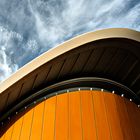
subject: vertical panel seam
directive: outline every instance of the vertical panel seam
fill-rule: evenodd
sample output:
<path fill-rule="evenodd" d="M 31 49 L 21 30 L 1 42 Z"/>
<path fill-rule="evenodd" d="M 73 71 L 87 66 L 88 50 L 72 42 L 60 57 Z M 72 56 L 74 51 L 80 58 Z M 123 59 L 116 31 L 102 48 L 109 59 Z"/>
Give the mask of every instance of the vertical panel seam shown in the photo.
<path fill-rule="evenodd" d="M 67 93 L 68 99 L 68 104 L 67 102 L 68 106 L 68 136 L 67 140 L 70 140 L 70 106 L 69 102 L 70 104 L 69 99 L 69 92 Z"/>
<path fill-rule="evenodd" d="M 106 106 L 104 94 L 105 94 L 107 93 L 102 93 L 104 102 L 105 109 L 105 113 L 106 119 L 109 129 L 110 135 L 110 139 L 112 140 L 112 133 L 111 126 L 109 122 L 107 114 L 108 114 L 107 107 Z"/>
<path fill-rule="evenodd" d="M 29 140 L 31 139 L 32 130 L 33 124 L 34 114 L 35 108 L 33 108 L 33 112 L 32 117 L 30 130 Z"/>
<path fill-rule="evenodd" d="M 20 140 L 21 135 L 23 126 L 24 119 L 24 115 L 22 118 L 22 122 L 20 130 L 19 139 Z"/>
<path fill-rule="evenodd" d="M 41 134 L 41 140 L 42 140 L 43 136 L 43 131 L 44 121 L 44 117 L 46 105 L 45 103 L 47 102 L 44 101 L 43 111 L 42 116 L 42 121 Z"/>
<path fill-rule="evenodd" d="M 124 100 L 124 104 L 126 109 L 128 120 L 130 123 L 131 121 L 131 120 L 128 113 L 128 110 L 125 99 Z M 132 133 L 133 138 L 135 138 L 134 133 L 132 128 L 130 126 L 130 129 Z M 135 128 L 134 127 L 134 129 L 135 129 Z"/>
<path fill-rule="evenodd" d="M 95 125 L 96 133 L 96 140 L 98 140 L 98 134 L 97 131 L 99 130 L 97 130 L 96 117 L 95 109 L 94 108 L 95 108 L 94 105 L 94 101 L 93 97 L 94 99 L 93 94 L 95 94 L 91 92 L 92 100 L 92 107 L 93 105 L 92 109 L 93 107 L 93 113 Z"/>
<path fill-rule="evenodd" d="M 83 129 L 82 120 L 82 116 L 83 112 L 82 114 L 82 108 L 81 97 L 81 93 L 79 91 L 80 101 L 80 120 L 81 126 L 82 136 L 82 140 L 83 140 Z"/>
<path fill-rule="evenodd" d="M 55 106 L 55 112 L 54 116 L 55 114 L 54 123 L 54 140 L 56 140 L 56 113 L 57 109 L 56 111 L 57 107 L 57 95 L 56 93 Z"/>
<path fill-rule="evenodd" d="M 119 118 L 118 121 L 119 119 L 120 129 L 122 134 L 123 140 L 125 138 L 122 130 L 121 121 L 119 116 Z M 112 96 L 114 97 L 116 106 L 116 110 L 117 114 L 119 114 L 117 106 L 117 104 L 115 96 L 117 96 L 117 95 Z M 119 97 L 117 97 L 117 98 L 118 98 Z"/>

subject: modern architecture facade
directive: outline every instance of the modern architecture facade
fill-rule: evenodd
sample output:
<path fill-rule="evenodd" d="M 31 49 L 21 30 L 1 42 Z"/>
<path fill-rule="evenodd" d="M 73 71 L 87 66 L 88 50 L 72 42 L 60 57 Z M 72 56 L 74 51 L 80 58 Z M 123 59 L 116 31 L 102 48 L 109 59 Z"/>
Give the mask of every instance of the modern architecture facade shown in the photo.
<path fill-rule="evenodd" d="M 0 140 L 92 140 L 139 140 L 140 136 L 140 32 L 135 31 L 128 29 L 108 29 L 87 33 L 74 38 L 50 50 L 27 64 L 6 80 L 0 85 Z"/>

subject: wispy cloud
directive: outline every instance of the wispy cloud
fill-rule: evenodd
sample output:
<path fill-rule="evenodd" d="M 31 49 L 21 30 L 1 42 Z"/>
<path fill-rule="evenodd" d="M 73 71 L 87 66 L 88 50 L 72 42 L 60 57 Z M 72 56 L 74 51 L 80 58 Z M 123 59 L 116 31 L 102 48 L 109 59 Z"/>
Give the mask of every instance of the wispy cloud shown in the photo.
<path fill-rule="evenodd" d="M 90 0 L 35 0 L 12 0 L 9 4 L 9 0 L 0 0 L 0 81 L 2 81 L 25 64 L 37 56 L 46 51 L 50 48 L 62 42 L 79 34 L 89 31 L 94 31 L 99 29 L 117 27 L 121 27 L 134 29 L 140 31 L 140 1 L 138 0 Z"/>

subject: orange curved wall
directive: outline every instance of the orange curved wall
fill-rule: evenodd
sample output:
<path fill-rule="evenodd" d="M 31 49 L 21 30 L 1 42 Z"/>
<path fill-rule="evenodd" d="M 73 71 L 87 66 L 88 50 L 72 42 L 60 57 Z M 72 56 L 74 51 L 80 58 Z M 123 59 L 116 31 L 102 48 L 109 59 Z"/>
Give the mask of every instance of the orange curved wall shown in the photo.
<path fill-rule="evenodd" d="M 71 92 L 55 96 L 48 99 L 42 102 L 33 108 L 25 114 L 12 125 L 4 134 L 0 139 L 1 140 L 140 140 L 140 109 L 134 103 L 129 101 L 126 99 L 114 94 L 98 91 L 88 91 L 84 90 L 86 91 L 81 91 Z"/>

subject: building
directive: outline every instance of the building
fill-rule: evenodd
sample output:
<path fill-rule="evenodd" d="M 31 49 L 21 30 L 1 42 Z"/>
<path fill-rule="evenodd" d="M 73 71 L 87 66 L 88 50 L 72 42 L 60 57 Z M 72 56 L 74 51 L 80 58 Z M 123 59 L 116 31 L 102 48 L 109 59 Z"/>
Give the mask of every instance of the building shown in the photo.
<path fill-rule="evenodd" d="M 107 29 L 93 32 L 92 32 L 76 37 L 48 51 L 23 67 L 0 85 L 0 128 L 1 136 L 0 140 L 79 140 L 139 140 L 140 136 L 140 32 L 127 29 Z"/>

